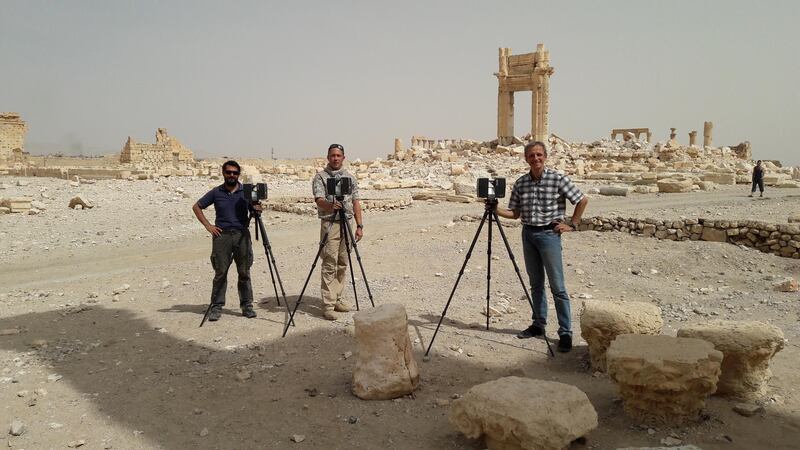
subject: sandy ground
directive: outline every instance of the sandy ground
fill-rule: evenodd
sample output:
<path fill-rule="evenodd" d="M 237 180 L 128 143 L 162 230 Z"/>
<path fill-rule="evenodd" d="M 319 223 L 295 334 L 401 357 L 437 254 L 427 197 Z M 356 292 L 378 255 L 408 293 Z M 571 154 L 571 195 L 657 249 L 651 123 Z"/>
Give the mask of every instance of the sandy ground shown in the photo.
<path fill-rule="evenodd" d="M 483 328 L 487 265 L 485 232 L 479 241 L 427 362 L 421 361 L 478 224 L 451 220 L 464 214 L 482 214 L 481 205 L 418 202 L 406 210 L 367 213 L 365 237 L 359 246 L 375 302 L 405 304 L 423 382 L 414 396 L 388 401 L 363 401 L 349 393 L 355 343 L 350 313 L 334 323 L 321 319 L 318 272 L 314 274 L 288 337 L 280 338 L 286 318 L 285 305 L 277 306 L 261 243 L 255 243 L 254 286 L 259 317 L 251 320 L 240 317 L 232 273 L 226 313 L 220 321 L 198 328 L 211 288 L 210 240 L 189 209 L 212 182 L 208 180 L 108 181 L 72 188 L 63 180 L 28 178 L 29 186 L 15 186 L 16 178 L 4 177 L 0 196 L 38 195 L 49 207 L 42 215 L 0 215 L 0 330 L 15 329 L 20 333 L 0 336 L 0 427 L 19 419 L 27 430 L 19 437 L 2 432 L 0 445 L 16 449 L 64 448 L 84 443 L 81 448 L 241 449 L 248 448 L 482 449 L 482 443 L 464 438 L 446 421 L 450 402 L 475 384 L 513 374 L 574 384 L 587 393 L 599 415 L 600 426 L 572 448 L 612 449 L 629 446 L 657 446 L 668 435 L 705 449 L 787 449 L 800 447 L 799 294 L 776 292 L 771 286 L 785 276 L 800 277 L 800 262 L 720 243 L 660 241 L 614 233 L 580 232 L 564 236 L 565 273 L 572 303 L 577 345 L 571 353 L 548 357 L 543 339 L 517 340 L 514 334 L 529 324 L 530 309 L 496 232 L 493 247 L 491 300 L 508 299 L 516 311 L 493 319 L 489 332 Z M 613 380 L 589 370 L 587 348 L 579 335 L 580 297 L 649 301 L 661 305 L 666 321 L 664 333 L 674 335 L 682 325 L 718 318 L 766 321 L 782 328 L 789 342 L 774 359 L 764 415 L 746 418 L 732 411 L 734 401 L 710 397 L 702 422 L 669 428 L 639 427 L 624 415 Z M 685 216 L 750 218 L 784 223 L 789 212 L 800 210 L 797 190 L 769 191 L 766 199 L 750 199 L 744 186 L 711 192 L 590 199 L 587 216 L 605 214 L 664 218 Z M 295 302 L 317 250 L 318 223 L 314 218 L 269 212 L 265 220 L 289 301 Z M 68 210 L 65 203 L 78 190 L 94 197 L 98 207 L 84 211 Z M 275 183 L 273 195 L 305 195 L 308 183 Z M 522 264 L 519 228 L 506 228 L 516 258 Z M 363 283 L 357 275 L 359 306 L 370 307 Z M 370 195 L 411 195 L 404 191 L 364 193 Z M 291 435 L 304 435 L 301 443 L 290 442 Z M 345 293 L 352 304 L 352 286 Z M 548 333 L 555 338 L 553 320 Z"/>

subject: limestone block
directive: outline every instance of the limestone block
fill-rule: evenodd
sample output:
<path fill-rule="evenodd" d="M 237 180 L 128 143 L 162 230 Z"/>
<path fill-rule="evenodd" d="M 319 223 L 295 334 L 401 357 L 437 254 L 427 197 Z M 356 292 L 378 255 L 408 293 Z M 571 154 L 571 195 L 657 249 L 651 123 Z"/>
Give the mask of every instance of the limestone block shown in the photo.
<path fill-rule="evenodd" d="M 79 204 L 81 207 L 81 209 L 88 209 L 94 206 L 92 201 L 87 197 L 83 194 L 78 194 L 72 198 L 69 203 L 69 208 L 75 209 Z"/>
<path fill-rule="evenodd" d="M 789 278 L 782 281 L 775 285 L 775 290 L 782 292 L 799 292 L 800 288 L 796 279 L 792 278 Z"/>
<path fill-rule="evenodd" d="M 701 238 L 702 240 L 716 242 L 727 242 L 727 233 L 725 229 L 719 229 L 711 227 L 703 227 Z"/>
<path fill-rule="evenodd" d="M 16 197 L 12 198 L 4 199 L 2 206 L 8 207 L 11 213 L 23 213 L 29 211 L 31 208 L 31 203 L 34 199 L 27 197 Z"/>
<path fill-rule="evenodd" d="M 661 334 L 663 323 L 661 310 L 658 306 L 644 302 L 634 302 L 591 300 L 584 300 L 580 319 L 581 335 L 588 345 L 590 353 L 592 367 L 597 370 L 606 371 L 606 352 L 611 342 L 618 336 L 622 334 L 649 334 L 656 335 Z"/>
<path fill-rule="evenodd" d="M 629 188 L 621 186 L 604 186 L 599 188 L 599 194 L 605 196 L 627 196 L 629 192 Z"/>
<path fill-rule="evenodd" d="M 791 175 L 780 173 L 769 173 L 763 176 L 763 180 L 765 185 L 770 186 L 775 186 L 785 181 L 789 181 Z"/>
<path fill-rule="evenodd" d="M 412 353 L 412 346 L 408 333 L 407 316 L 404 306 L 397 304 L 386 304 L 354 314 L 355 335 L 357 342 L 357 356 L 353 376 L 353 393 L 360 398 L 368 400 L 382 400 L 395 398 L 412 393 L 419 383 L 419 371 Z"/>
<path fill-rule="evenodd" d="M 692 191 L 693 184 L 692 180 L 687 179 L 681 180 L 667 178 L 669 179 L 662 179 L 657 181 L 659 192 L 666 193 L 673 193 L 688 192 Z"/>
<path fill-rule="evenodd" d="M 725 185 L 732 185 L 736 184 L 736 174 L 732 172 L 706 172 L 703 176 L 703 181 L 713 182 L 713 183 Z"/>
<path fill-rule="evenodd" d="M 574 440 L 585 435 L 598 426 L 597 415 L 586 394 L 574 386 L 556 382 L 516 377 L 511 376 L 473 386 L 462 398 L 453 403 L 449 419 L 456 428 L 470 438 L 484 437 L 488 449 L 538 449 L 559 450 L 565 448 Z"/>
<path fill-rule="evenodd" d="M 689 326 L 678 331 L 678 337 L 698 338 L 712 343 L 716 349 L 723 353 L 722 369 L 716 393 L 746 399 L 763 395 L 766 391 L 766 384 L 771 375 L 769 364 L 772 357 L 784 347 L 784 335 L 780 329 L 772 325 L 754 321 L 725 321 L 720 320 Z"/>
<path fill-rule="evenodd" d="M 636 421 L 674 424 L 696 418 L 705 403 L 706 397 L 716 391 L 723 354 L 709 342 L 698 339 L 680 337 L 628 334 L 618 336 L 610 345 L 607 352 L 607 370 L 610 377 L 618 384 L 626 413 Z"/>

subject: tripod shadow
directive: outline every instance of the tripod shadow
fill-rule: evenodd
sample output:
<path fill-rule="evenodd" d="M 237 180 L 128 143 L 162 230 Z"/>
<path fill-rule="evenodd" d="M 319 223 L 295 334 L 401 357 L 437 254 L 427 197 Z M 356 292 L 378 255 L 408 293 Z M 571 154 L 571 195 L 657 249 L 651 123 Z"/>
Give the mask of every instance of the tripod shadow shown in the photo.
<path fill-rule="evenodd" d="M 519 343 L 511 343 L 498 339 L 492 338 L 490 333 L 511 334 L 515 335 L 519 330 L 501 329 L 492 328 L 490 323 L 490 329 L 486 331 L 485 323 L 477 328 L 472 327 L 460 321 L 447 319 L 459 329 L 472 331 L 471 338 L 490 343 L 512 348 L 538 352 L 540 350 L 531 348 L 529 340 L 519 340 Z M 408 323 L 414 327 L 415 333 L 425 349 L 431 343 L 422 334 L 421 329 L 429 331 L 431 337 L 439 319 L 439 315 L 426 314 L 421 316 L 424 321 L 409 318 Z M 542 351 L 547 355 L 547 350 L 545 346 Z M 537 340 L 543 341 L 543 337 L 538 337 Z M 432 349 L 436 346 L 436 340 Z M 441 323 L 444 327 L 445 322 Z"/>
<path fill-rule="evenodd" d="M 516 335 L 521 330 L 506 328 L 498 328 L 490 322 L 490 326 L 489 330 L 486 330 L 485 318 L 484 316 L 484 321 L 468 323 L 446 316 L 442 323 L 443 327 L 446 324 L 453 327 L 464 330 L 487 331 L 502 334 Z M 422 320 L 426 320 L 429 322 L 415 321 L 414 322 L 419 325 L 425 324 L 430 325 L 433 330 L 440 319 L 441 315 L 425 314 L 419 316 Z"/>
<path fill-rule="evenodd" d="M 304 295 L 302 300 L 298 307 L 297 312 L 301 312 L 313 316 L 321 318 L 323 315 L 322 299 L 314 296 Z M 271 312 L 286 313 L 287 309 L 285 304 L 282 298 L 279 306 L 274 296 L 262 297 L 257 302 L 258 308 Z M 294 308 L 299 298 L 297 295 L 286 297 L 290 310 Z"/>
<path fill-rule="evenodd" d="M 201 317 L 205 314 L 206 309 L 208 308 L 208 304 L 176 304 L 166 308 L 158 309 L 157 312 L 168 313 L 186 313 L 195 314 Z M 234 310 L 230 305 L 226 305 L 221 311 L 222 315 L 241 316 L 237 305 Z"/>

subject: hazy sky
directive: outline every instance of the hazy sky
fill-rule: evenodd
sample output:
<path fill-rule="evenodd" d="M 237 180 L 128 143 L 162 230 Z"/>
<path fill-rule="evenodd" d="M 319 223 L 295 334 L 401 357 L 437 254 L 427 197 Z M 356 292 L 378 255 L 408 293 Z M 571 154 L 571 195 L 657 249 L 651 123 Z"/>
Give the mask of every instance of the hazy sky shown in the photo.
<path fill-rule="evenodd" d="M 531 52 L 542 42 L 551 52 L 551 131 L 569 140 L 591 140 L 608 135 L 611 128 L 650 127 L 656 140 L 666 140 L 670 127 L 677 127 L 680 142 L 688 142 L 687 132 L 697 130 L 702 140 L 703 121 L 714 121 L 714 145 L 732 145 L 750 139 L 756 157 L 800 164 L 800 153 L 795 148 L 800 117 L 800 2 L 615 1 L 557 2 L 515 1 L 293 1 L 62 1 L 0 0 L 0 111 L 19 111 L 30 126 L 25 148 L 33 153 L 62 151 L 95 154 L 119 152 L 128 136 L 151 143 L 157 127 L 165 127 L 199 156 L 268 156 L 271 146 L 279 159 L 323 154 L 329 142 L 343 143 L 350 158 L 384 156 L 392 151 L 395 136 L 408 145 L 410 135 L 488 140 L 496 136 L 498 47 L 510 47 L 514 54 Z M 530 127 L 530 93 L 517 93 L 516 135 L 526 134 Z"/>

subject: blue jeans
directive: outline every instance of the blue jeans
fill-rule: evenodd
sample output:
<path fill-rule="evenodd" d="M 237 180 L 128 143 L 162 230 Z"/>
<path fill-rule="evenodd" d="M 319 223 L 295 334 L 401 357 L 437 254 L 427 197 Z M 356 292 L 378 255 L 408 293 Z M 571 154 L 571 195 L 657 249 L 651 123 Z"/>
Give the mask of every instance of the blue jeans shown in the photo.
<path fill-rule="evenodd" d="M 534 310 L 532 316 L 533 324 L 544 328 L 547 322 L 547 299 L 544 287 L 545 282 L 544 277 L 546 271 L 554 301 L 559 326 L 558 335 L 572 335 L 570 300 L 565 287 L 562 263 L 562 254 L 561 235 L 552 230 L 538 231 L 532 231 L 523 226 L 522 237 L 523 249 L 526 268 L 529 279 Z"/>

